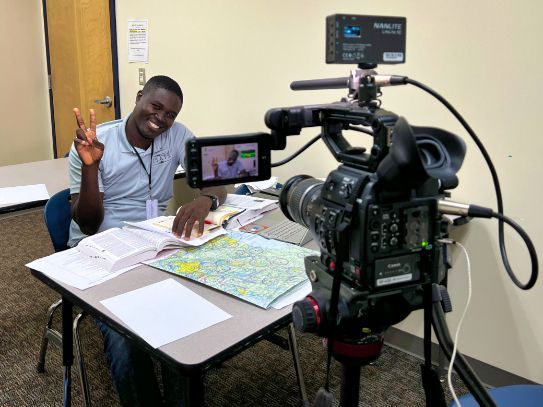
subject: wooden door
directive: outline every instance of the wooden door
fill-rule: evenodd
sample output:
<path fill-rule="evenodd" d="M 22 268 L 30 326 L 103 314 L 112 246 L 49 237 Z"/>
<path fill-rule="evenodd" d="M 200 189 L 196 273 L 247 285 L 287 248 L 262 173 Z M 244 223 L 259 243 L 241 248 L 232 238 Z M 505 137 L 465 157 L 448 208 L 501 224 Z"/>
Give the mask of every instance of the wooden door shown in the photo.
<path fill-rule="evenodd" d="M 54 115 L 54 135 L 56 142 L 55 157 L 62 157 L 69 151 L 75 135 L 76 124 L 73 112 L 74 107 L 80 108 L 87 122 L 89 108 L 95 108 L 98 124 L 115 119 L 114 100 L 116 96 L 114 93 L 110 25 L 109 0 L 46 0 L 45 4 L 51 77 L 52 103 Z M 104 100 L 107 96 L 113 100 L 111 105 L 95 103 L 96 100 Z"/>

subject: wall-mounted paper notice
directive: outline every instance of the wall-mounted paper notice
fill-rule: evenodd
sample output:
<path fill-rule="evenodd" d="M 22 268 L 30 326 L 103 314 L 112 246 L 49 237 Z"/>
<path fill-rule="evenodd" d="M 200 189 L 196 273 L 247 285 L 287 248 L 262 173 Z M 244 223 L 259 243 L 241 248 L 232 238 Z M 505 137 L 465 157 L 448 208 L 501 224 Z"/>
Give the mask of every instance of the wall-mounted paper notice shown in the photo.
<path fill-rule="evenodd" d="M 128 20 L 128 44 L 129 48 L 128 53 L 129 62 L 141 62 L 148 63 L 148 56 L 149 52 L 148 45 L 148 19 L 143 20 Z"/>

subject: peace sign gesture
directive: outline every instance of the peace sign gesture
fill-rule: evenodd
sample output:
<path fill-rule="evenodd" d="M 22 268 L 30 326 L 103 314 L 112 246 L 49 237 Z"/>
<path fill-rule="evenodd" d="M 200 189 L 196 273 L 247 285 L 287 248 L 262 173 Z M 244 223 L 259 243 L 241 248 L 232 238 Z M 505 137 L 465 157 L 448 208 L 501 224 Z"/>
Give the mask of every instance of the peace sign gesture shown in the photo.
<path fill-rule="evenodd" d="M 96 118 L 94 110 L 90 108 L 90 127 L 87 128 L 78 107 L 73 109 L 78 126 L 74 140 L 75 147 L 82 162 L 88 166 L 98 164 L 103 156 L 104 146 L 96 137 Z"/>
<path fill-rule="evenodd" d="M 215 177 L 218 177 L 218 159 L 216 157 L 212 157 L 212 161 L 211 164 L 214 174 Z"/>

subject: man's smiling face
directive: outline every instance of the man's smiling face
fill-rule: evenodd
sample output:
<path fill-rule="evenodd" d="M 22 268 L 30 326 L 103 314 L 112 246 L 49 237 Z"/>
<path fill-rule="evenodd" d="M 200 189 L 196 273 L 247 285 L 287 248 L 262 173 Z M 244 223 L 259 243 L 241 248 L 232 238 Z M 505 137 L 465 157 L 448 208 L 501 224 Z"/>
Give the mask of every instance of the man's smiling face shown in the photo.
<path fill-rule="evenodd" d="M 168 90 L 161 88 L 152 88 L 144 93 L 138 92 L 136 101 L 136 105 L 132 114 L 138 131 L 143 138 L 148 139 L 153 139 L 171 127 L 181 109 L 182 105 L 181 99 L 174 93 Z"/>

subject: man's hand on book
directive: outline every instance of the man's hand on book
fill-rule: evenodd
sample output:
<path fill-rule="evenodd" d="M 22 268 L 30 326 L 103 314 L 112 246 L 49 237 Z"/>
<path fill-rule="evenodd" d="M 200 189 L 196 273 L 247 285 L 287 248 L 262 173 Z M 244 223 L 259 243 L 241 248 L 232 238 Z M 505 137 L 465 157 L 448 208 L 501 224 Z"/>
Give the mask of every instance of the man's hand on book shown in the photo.
<path fill-rule="evenodd" d="M 180 208 L 173 222 L 172 233 L 179 237 L 184 237 L 185 240 L 189 240 L 195 224 L 198 223 L 198 237 L 202 235 L 204 231 L 205 219 L 209 213 L 211 205 L 211 199 L 206 196 L 200 196 L 191 202 L 184 205 Z"/>

